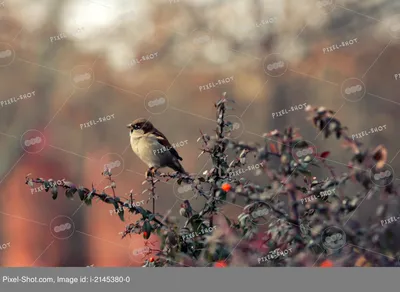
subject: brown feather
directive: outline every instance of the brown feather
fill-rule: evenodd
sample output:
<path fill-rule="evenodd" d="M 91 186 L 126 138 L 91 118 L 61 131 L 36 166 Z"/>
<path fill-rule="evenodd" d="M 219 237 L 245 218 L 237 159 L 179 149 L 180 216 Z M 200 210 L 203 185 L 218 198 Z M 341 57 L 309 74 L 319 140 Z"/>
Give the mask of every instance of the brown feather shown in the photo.
<path fill-rule="evenodd" d="M 169 150 L 173 156 L 175 156 L 177 159 L 182 161 L 183 160 L 179 155 L 177 151 L 173 148 L 168 140 L 165 136 L 165 135 L 160 132 L 160 131 L 153 127 L 152 134 L 154 134 L 157 138 L 158 142 Z"/>

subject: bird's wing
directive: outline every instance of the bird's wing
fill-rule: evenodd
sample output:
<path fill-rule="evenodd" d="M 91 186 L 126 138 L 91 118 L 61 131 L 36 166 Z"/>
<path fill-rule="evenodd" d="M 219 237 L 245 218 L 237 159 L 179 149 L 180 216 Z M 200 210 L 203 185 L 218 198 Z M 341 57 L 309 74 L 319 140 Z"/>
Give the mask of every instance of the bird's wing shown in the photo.
<path fill-rule="evenodd" d="M 156 129 L 153 132 L 153 134 L 156 138 L 158 142 L 169 150 L 171 154 L 177 158 L 177 159 L 182 161 L 183 160 L 179 155 L 177 151 L 173 148 L 168 140 L 161 132 Z"/>

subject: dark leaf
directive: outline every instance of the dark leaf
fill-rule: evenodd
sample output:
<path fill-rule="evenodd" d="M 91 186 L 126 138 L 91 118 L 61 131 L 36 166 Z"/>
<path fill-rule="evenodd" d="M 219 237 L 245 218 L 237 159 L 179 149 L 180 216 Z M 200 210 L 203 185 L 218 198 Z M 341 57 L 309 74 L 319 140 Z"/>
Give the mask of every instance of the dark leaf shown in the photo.
<path fill-rule="evenodd" d="M 323 120 L 319 120 L 318 122 L 319 130 L 322 131 L 324 129 L 325 123 Z"/>
<path fill-rule="evenodd" d="M 124 212 L 123 208 L 121 208 L 118 213 L 117 213 L 120 219 L 120 220 L 124 222 Z"/>
<path fill-rule="evenodd" d="M 58 190 L 57 186 L 53 186 L 51 190 L 52 195 L 52 199 L 55 200 L 57 198 L 58 194 Z"/>
<path fill-rule="evenodd" d="M 48 192 L 49 188 L 50 190 L 51 184 L 47 181 L 45 181 L 43 185 L 44 185 L 45 191 Z"/>
<path fill-rule="evenodd" d="M 203 219 L 198 215 L 200 214 L 197 214 L 193 215 L 190 219 L 189 217 L 188 223 L 192 226 L 194 231 L 198 231 L 200 227 L 203 223 Z"/>
<path fill-rule="evenodd" d="M 77 189 L 74 187 L 67 189 L 65 192 L 66 197 L 70 199 L 72 199 L 74 194 L 77 192 Z"/>
<path fill-rule="evenodd" d="M 87 206 L 91 206 L 92 204 L 93 194 L 91 191 L 84 200 L 84 202 Z"/>
<path fill-rule="evenodd" d="M 81 201 L 83 201 L 84 200 L 86 195 L 89 191 L 88 189 L 84 188 L 80 188 L 77 190 Z"/>
<path fill-rule="evenodd" d="M 106 198 L 104 200 L 105 203 L 114 204 L 115 202 L 115 201 L 112 197 L 106 196 Z"/>

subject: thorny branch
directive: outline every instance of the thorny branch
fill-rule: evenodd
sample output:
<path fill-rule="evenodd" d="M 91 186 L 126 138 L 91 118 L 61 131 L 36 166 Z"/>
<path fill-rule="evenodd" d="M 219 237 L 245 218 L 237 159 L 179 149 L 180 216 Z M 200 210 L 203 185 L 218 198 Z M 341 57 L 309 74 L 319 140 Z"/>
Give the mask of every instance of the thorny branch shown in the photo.
<path fill-rule="evenodd" d="M 116 184 L 108 170 L 103 173 L 111 183 L 101 193 L 93 187 L 89 189 L 64 180 L 58 181 L 26 177 L 26 183 L 33 187 L 34 183 L 42 184 L 47 192 L 52 192 L 53 200 L 57 198 L 59 188 L 64 188 L 66 197 L 71 198 L 77 193 L 80 199 L 89 206 L 94 198 L 113 205 L 116 210 L 126 209 L 131 213 L 140 215 L 140 219 L 127 225 L 121 236 L 141 233 L 146 241 L 154 233 L 160 239 L 160 247 L 151 249 L 159 258 L 146 260 L 144 266 L 225 266 L 229 265 L 268 266 L 310 266 L 317 262 L 328 261 L 320 253 L 328 254 L 324 244 L 324 230 L 333 226 L 343 230 L 346 241 L 351 244 L 337 248 L 334 264 L 339 266 L 364 265 L 390 266 L 395 264 L 396 245 L 386 238 L 391 234 L 390 226 L 371 224 L 365 229 L 353 214 L 364 198 L 368 199 L 377 192 L 381 194 L 383 204 L 378 207 L 376 216 L 382 220 L 390 215 L 388 203 L 394 201 L 400 206 L 397 189 L 389 177 L 384 180 L 385 184 L 381 186 L 373 183 L 370 172 L 382 170 L 387 163 L 387 150 L 382 144 L 372 150 L 363 148 L 361 143 L 348 137 L 347 130 L 335 116 L 333 111 L 320 107 L 307 106 L 306 110 L 314 126 L 327 138 L 333 136 L 343 141 L 343 146 L 352 151 L 353 156 L 348 165 L 348 173 L 337 174 L 329 162 L 330 151 L 317 151 L 298 158 L 296 152 L 311 149 L 311 144 L 304 140 L 296 128 L 288 127 L 283 131 L 273 130 L 264 135 L 265 140 L 263 144 L 238 142 L 231 138 L 232 123 L 226 120 L 227 104 L 231 102 L 224 93 L 222 97 L 215 105 L 217 114 L 215 136 L 209 136 L 200 130 L 202 146 L 200 156 L 206 154 L 210 156 L 213 166 L 200 175 L 184 175 L 177 173 L 156 173 L 142 182 L 150 186 L 141 193 L 149 192 L 153 205 L 152 212 L 134 204 L 132 190 L 128 200 L 123 201 L 115 193 Z M 204 206 L 197 213 L 192 207 L 188 199 L 180 205 L 179 215 L 186 218 L 183 227 L 175 217 L 170 215 L 171 209 L 165 216 L 155 213 L 156 185 L 162 180 L 177 180 L 178 185 L 184 183 L 190 186 L 195 195 L 205 199 Z M 264 178 L 261 185 L 243 176 L 237 177 L 235 172 L 248 164 L 252 156 L 261 166 L 255 174 Z M 220 206 L 236 203 L 237 198 L 247 203 L 236 222 L 225 215 Z M 345 187 L 350 183 L 358 184 L 365 190 L 351 196 L 345 194 Z M 328 169 L 330 176 L 324 180 L 317 179 L 315 175 L 321 166 Z M 284 250 L 291 250 L 290 256 L 280 256 Z M 109 187 L 112 191 L 112 196 L 104 193 Z M 124 212 L 118 212 L 120 219 L 124 221 Z M 380 253 L 367 253 L 378 248 Z M 334 190 L 332 195 L 320 195 Z M 280 199 L 287 197 L 287 203 Z"/>

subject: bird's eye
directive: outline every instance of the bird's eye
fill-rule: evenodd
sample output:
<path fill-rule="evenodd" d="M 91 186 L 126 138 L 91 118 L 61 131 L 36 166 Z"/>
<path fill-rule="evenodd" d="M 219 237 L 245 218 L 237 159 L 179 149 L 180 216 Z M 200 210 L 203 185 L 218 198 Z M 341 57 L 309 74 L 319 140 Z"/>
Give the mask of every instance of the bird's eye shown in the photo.
<path fill-rule="evenodd" d="M 134 125 L 133 127 L 135 130 L 140 129 L 139 125 Z"/>

